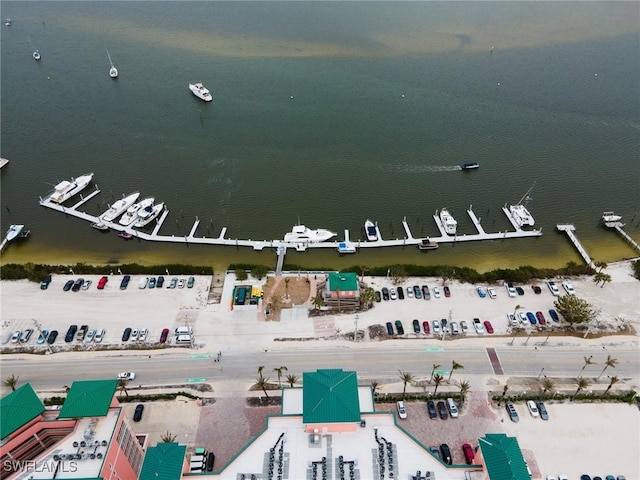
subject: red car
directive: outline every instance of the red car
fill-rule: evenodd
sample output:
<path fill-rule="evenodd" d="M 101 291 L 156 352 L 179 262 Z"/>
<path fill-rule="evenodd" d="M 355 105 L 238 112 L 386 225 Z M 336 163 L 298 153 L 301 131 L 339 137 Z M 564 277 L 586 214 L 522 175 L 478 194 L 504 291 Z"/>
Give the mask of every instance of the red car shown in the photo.
<path fill-rule="evenodd" d="M 169 333 L 169 329 L 166 328 L 162 330 L 160 338 L 160 343 L 165 343 L 167 340 Z"/>
<path fill-rule="evenodd" d="M 494 332 L 494 330 L 491 323 L 487 320 L 486 320 L 483 322 L 486 330 L 489 334 L 493 334 Z"/>
<path fill-rule="evenodd" d="M 106 276 L 102 276 L 98 282 L 97 287 L 97 289 L 104 289 L 105 286 L 108 281 L 108 277 Z"/>
<path fill-rule="evenodd" d="M 474 451 L 470 444 L 466 443 L 468 444 L 463 444 L 462 448 L 464 455 L 466 463 L 466 464 L 470 465 L 473 463 L 474 457 L 475 456 Z"/>
<path fill-rule="evenodd" d="M 546 320 L 542 312 L 541 311 L 537 311 L 536 313 L 536 317 L 539 323 L 539 324 L 543 325 L 546 324 Z"/>
<path fill-rule="evenodd" d="M 449 298 L 451 295 L 451 294 L 450 290 L 448 286 L 444 286 L 443 288 L 445 297 Z"/>
<path fill-rule="evenodd" d="M 430 326 L 428 321 L 423 321 L 423 329 L 425 334 L 430 334 Z"/>

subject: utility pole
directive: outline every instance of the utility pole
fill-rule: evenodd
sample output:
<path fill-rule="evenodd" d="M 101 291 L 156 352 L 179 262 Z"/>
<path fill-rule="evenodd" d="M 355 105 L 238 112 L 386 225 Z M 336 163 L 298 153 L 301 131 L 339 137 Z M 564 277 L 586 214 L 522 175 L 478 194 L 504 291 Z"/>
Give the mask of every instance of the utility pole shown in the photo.
<path fill-rule="evenodd" d="M 359 314 L 356 313 L 355 320 L 355 325 L 354 338 L 354 342 L 358 341 L 357 340 L 358 330 L 358 326 Z"/>
<path fill-rule="evenodd" d="M 45 341 L 44 342 L 48 349 L 50 354 L 54 353 L 53 352 L 51 345 L 47 342 L 47 338 L 44 338 L 44 337 L 41 325 L 36 319 L 32 319 L 32 321 L 35 327 L 39 334 L 39 335 L 43 337 Z"/>
<path fill-rule="evenodd" d="M 539 380 L 541 377 L 545 369 L 543 366 L 537 378 Z"/>
<path fill-rule="evenodd" d="M 532 330 L 529 330 L 527 338 L 523 345 L 525 346 L 527 345 L 530 338 L 532 334 Z"/>

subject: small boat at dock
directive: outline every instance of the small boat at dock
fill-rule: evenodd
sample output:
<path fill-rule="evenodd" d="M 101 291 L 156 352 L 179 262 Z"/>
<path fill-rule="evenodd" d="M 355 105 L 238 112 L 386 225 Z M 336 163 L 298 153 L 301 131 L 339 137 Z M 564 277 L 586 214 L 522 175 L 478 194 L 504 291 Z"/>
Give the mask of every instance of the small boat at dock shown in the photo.
<path fill-rule="evenodd" d="M 131 239 L 133 238 L 133 234 L 129 232 L 120 232 L 116 235 L 119 237 L 125 239 Z"/>
<path fill-rule="evenodd" d="M 364 228 L 366 236 L 368 241 L 377 241 L 378 239 L 378 234 L 376 226 L 371 220 L 367 219 L 364 224 Z"/>
<path fill-rule="evenodd" d="M 516 205 L 509 205 L 509 210 L 513 219 L 519 227 L 528 226 L 534 227 L 535 221 L 533 217 L 527 208 L 528 201 L 531 201 L 530 192 L 534 189 L 535 183 L 525 194 L 519 201 Z"/>
<path fill-rule="evenodd" d="M 440 211 L 439 216 L 445 231 L 449 235 L 455 235 L 457 230 L 457 222 L 454 218 L 445 207 Z"/>
<path fill-rule="evenodd" d="M 139 192 L 135 192 L 115 202 L 111 205 L 109 209 L 102 214 L 99 218 L 105 221 L 110 222 L 126 211 L 131 205 L 133 205 L 138 198 L 140 194 Z"/>
<path fill-rule="evenodd" d="M 6 234 L 6 241 L 9 243 L 13 242 L 17 240 L 25 238 L 29 235 L 30 231 L 25 231 L 25 225 L 11 225 L 8 230 Z"/>
<path fill-rule="evenodd" d="M 619 215 L 617 215 L 612 211 L 603 212 L 601 220 L 604 226 L 609 227 L 614 227 L 618 226 L 623 227 L 625 223 L 622 223 L 622 217 Z"/>
<path fill-rule="evenodd" d="M 139 202 L 134 204 L 127 208 L 126 212 L 124 213 L 119 222 L 120 225 L 127 226 L 132 224 L 137 219 L 138 211 L 147 207 L 152 206 L 155 200 L 153 197 L 149 197 Z"/>
<path fill-rule="evenodd" d="M 99 221 L 94 223 L 93 224 L 92 222 L 91 227 L 101 231 L 107 231 L 109 230 L 109 226 Z"/>
<path fill-rule="evenodd" d="M 418 248 L 421 250 L 433 250 L 438 248 L 439 246 L 437 242 L 431 241 L 429 237 L 422 239 L 421 238 L 418 244 Z"/>
<path fill-rule="evenodd" d="M 349 242 L 340 242 L 337 247 L 337 251 L 341 254 L 351 254 L 356 253 L 356 247 L 353 243 Z"/>
<path fill-rule="evenodd" d="M 138 211 L 138 215 L 133 225 L 138 228 L 146 226 L 160 214 L 164 208 L 164 202 L 156 205 L 150 205 Z"/>

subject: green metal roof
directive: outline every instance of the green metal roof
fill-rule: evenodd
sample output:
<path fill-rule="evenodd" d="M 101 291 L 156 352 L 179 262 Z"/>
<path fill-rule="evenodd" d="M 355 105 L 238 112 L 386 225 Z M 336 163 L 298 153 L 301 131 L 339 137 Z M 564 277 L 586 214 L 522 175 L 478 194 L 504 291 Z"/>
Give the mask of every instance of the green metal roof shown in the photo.
<path fill-rule="evenodd" d="M 183 465 L 185 460 L 186 446 L 171 441 L 171 443 L 159 443 L 154 447 L 149 447 L 146 453 L 141 471 L 138 480 L 178 480 L 181 478 Z"/>
<path fill-rule="evenodd" d="M 5 438 L 44 412 L 45 408 L 43 404 L 36 394 L 32 387 L 27 383 L 4 397 L 0 401 L 0 440 Z"/>
<path fill-rule="evenodd" d="M 358 286 L 357 275 L 354 273 L 343 273 L 335 272 L 329 274 L 329 287 L 330 291 L 354 291 L 358 290 Z"/>
<path fill-rule="evenodd" d="M 515 437 L 509 437 L 505 434 L 487 434 L 479 440 L 479 445 L 481 449 L 490 480 L 517 480 L 530 478 L 528 474 L 524 459 L 517 440 Z"/>
<path fill-rule="evenodd" d="M 66 399 L 59 414 L 58 418 L 77 418 L 105 416 L 107 413 L 113 399 L 117 386 L 118 381 L 114 379 L 112 380 L 100 380 L 78 381 L 73 382 Z"/>
<path fill-rule="evenodd" d="M 340 369 L 320 369 L 315 372 L 303 373 L 303 423 L 326 423 L 349 422 L 360 422 L 360 415 L 357 376 L 355 371 L 344 371 Z"/>

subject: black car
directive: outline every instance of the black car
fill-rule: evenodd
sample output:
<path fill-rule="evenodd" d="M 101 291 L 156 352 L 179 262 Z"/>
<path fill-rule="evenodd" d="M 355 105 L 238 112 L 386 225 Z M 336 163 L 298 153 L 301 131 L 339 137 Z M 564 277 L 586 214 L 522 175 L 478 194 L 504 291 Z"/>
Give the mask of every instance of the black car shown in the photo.
<path fill-rule="evenodd" d="M 63 291 L 67 291 L 71 290 L 71 289 L 74 285 L 74 280 L 68 280 L 63 287 Z"/>
<path fill-rule="evenodd" d="M 144 409 L 144 405 L 142 404 L 138 404 L 135 409 L 133 417 L 133 419 L 136 423 L 137 422 L 141 420 Z"/>
<path fill-rule="evenodd" d="M 383 287 L 382 290 L 382 296 L 383 300 L 388 301 L 389 299 L 389 291 L 387 287 Z"/>
<path fill-rule="evenodd" d="M 421 289 L 422 291 L 422 295 L 425 300 L 430 300 L 431 297 L 429 288 L 427 285 L 423 285 Z"/>
<path fill-rule="evenodd" d="M 119 288 L 122 290 L 126 289 L 129 283 L 131 277 L 129 276 L 131 275 L 124 275 L 124 276 L 121 281 L 120 286 Z"/>
<path fill-rule="evenodd" d="M 376 298 L 376 302 L 380 303 L 382 299 L 380 291 L 377 291 L 376 289 L 375 294 Z"/>
<path fill-rule="evenodd" d="M 214 466 L 215 456 L 213 452 L 208 452 L 206 463 L 206 471 L 212 471 Z"/>
<path fill-rule="evenodd" d="M 157 279 L 156 283 L 156 287 L 158 288 L 162 288 L 164 283 L 164 278 L 163 276 L 159 276 Z"/>
<path fill-rule="evenodd" d="M 516 287 L 516 291 L 518 295 L 522 296 L 525 293 L 523 288 L 521 287 Z"/>
<path fill-rule="evenodd" d="M 400 285 L 399 287 L 398 285 L 397 290 L 398 299 L 403 300 L 405 297 L 403 288 Z"/>
<path fill-rule="evenodd" d="M 71 325 L 68 330 L 65 337 L 65 342 L 69 343 L 69 342 L 73 341 L 74 338 L 77 331 L 78 327 L 77 325 Z"/>
<path fill-rule="evenodd" d="M 128 341 L 130 337 L 132 329 L 128 327 L 124 330 L 122 337 L 122 341 Z"/>
<path fill-rule="evenodd" d="M 451 465 L 452 465 L 452 459 L 451 452 L 448 445 L 444 443 L 440 445 L 440 450 L 442 455 L 442 459 L 446 464 Z"/>
<path fill-rule="evenodd" d="M 448 286 L 444 286 L 443 289 L 445 297 L 449 298 L 451 295 L 450 288 Z"/>
<path fill-rule="evenodd" d="M 386 326 L 387 332 L 389 335 L 393 335 L 394 333 L 393 325 L 392 322 L 386 322 Z"/>
<path fill-rule="evenodd" d="M 46 275 L 41 282 L 40 287 L 40 289 L 44 290 L 47 289 L 52 280 L 52 279 L 51 275 Z"/>
<path fill-rule="evenodd" d="M 420 333 L 421 330 L 420 323 L 417 319 L 414 319 L 413 322 L 413 327 L 414 333 Z"/>
<path fill-rule="evenodd" d="M 544 404 L 542 401 L 538 401 L 537 400 L 536 405 L 538 409 L 540 417 L 543 420 L 548 420 L 549 418 L 548 413 Z"/>
<path fill-rule="evenodd" d="M 398 333 L 398 335 L 404 335 L 404 331 L 402 323 L 400 320 L 396 320 L 395 323 L 396 329 Z"/>
<path fill-rule="evenodd" d="M 49 344 L 53 344 L 55 341 L 58 335 L 58 331 L 56 330 L 54 330 L 50 332 L 47 338 L 47 343 Z"/>
<path fill-rule="evenodd" d="M 415 285 L 416 286 L 413 286 L 414 295 L 416 299 L 421 299 L 422 297 L 421 290 L 419 286 Z"/>
<path fill-rule="evenodd" d="M 84 279 L 82 278 L 78 278 L 74 283 L 72 287 L 72 291 L 76 292 L 79 291 L 84 283 Z"/>
<path fill-rule="evenodd" d="M 444 401 L 438 401 L 437 404 L 437 408 L 439 415 L 441 419 L 446 420 L 448 417 L 448 410 Z"/>
<path fill-rule="evenodd" d="M 427 403 L 427 408 L 429 416 L 432 420 L 437 418 L 437 412 L 435 404 L 436 403 L 432 400 L 428 400 Z"/>
<path fill-rule="evenodd" d="M 519 422 L 519 417 L 517 412 L 513 403 L 509 402 L 505 403 L 505 407 L 511 420 L 515 423 Z"/>

